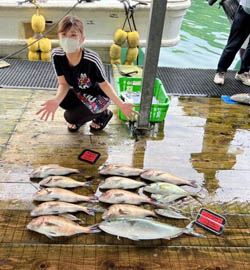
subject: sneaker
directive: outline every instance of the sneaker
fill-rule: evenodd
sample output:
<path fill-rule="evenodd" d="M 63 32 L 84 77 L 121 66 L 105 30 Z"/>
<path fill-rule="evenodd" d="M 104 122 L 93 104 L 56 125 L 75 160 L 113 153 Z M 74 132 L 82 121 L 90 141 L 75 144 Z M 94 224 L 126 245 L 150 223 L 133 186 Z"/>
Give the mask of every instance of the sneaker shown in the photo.
<path fill-rule="evenodd" d="M 219 85 L 223 85 L 224 84 L 225 76 L 225 72 L 217 72 L 215 75 L 214 79 L 214 83 Z"/>
<path fill-rule="evenodd" d="M 240 81 L 245 85 L 250 86 L 250 76 L 248 72 L 246 72 L 239 74 L 240 73 L 236 73 L 235 78 L 236 80 Z"/>

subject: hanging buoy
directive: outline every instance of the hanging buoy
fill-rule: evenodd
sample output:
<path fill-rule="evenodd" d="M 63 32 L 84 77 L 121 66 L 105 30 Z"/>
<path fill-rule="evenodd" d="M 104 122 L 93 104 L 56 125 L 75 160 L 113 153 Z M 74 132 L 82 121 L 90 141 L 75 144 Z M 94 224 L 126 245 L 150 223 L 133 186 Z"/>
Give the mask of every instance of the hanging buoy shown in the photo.
<path fill-rule="evenodd" d="M 38 14 L 34 14 L 32 17 L 31 24 L 33 31 L 36 32 L 40 33 L 44 31 L 45 29 L 45 19 L 42 15 Z"/>
<path fill-rule="evenodd" d="M 138 48 L 128 48 L 126 55 L 126 57 L 125 61 L 128 63 L 134 63 L 132 62 L 136 61 L 138 54 Z"/>
<path fill-rule="evenodd" d="M 120 45 L 118 46 L 122 46 L 122 44 L 126 41 L 127 37 L 127 32 L 122 29 L 117 29 L 114 35 L 114 40 L 115 44 Z"/>
<path fill-rule="evenodd" d="M 113 43 L 110 48 L 110 57 L 112 61 L 112 59 L 116 59 L 120 58 L 121 54 L 121 47 L 118 45 L 114 43 Z"/>
<path fill-rule="evenodd" d="M 35 42 L 37 40 L 33 38 L 29 38 L 27 41 L 27 43 L 29 46 L 29 50 L 33 52 L 34 52 L 38 51 L 39 47 L 38 46 L 38 42 Z M 35 43 L 31 45 L 29 44 L 33 43 L 34 41 Z"/>
<path fill-rule="evenodd" d="M 47 38 L 42 38 L 39 42 L 39 48 L 41 52 L 47 53 L 51 51 L 51 40 Z"/>
<path fill-rule="evenodd" d="M 51 60 L 51 53 L 49 52 L 41 52 L 41 60 L 43 61 L 50 62 Z"/>
<path fill-rule="evenodd" d="M 136 31 L 132 31 L 127 34 L 127 38 L 128 46 L 131 48 L 135 48 L 139 45 L 139 41 L 140 37 L 138 32 Z"/>
<path fill-rule="evenodd" d="M 29 51 L 28 53 L 28 57 L 29 61 L 39 61 L 40 60 L 40 56 L 39 52 L 35 52 Z"/>

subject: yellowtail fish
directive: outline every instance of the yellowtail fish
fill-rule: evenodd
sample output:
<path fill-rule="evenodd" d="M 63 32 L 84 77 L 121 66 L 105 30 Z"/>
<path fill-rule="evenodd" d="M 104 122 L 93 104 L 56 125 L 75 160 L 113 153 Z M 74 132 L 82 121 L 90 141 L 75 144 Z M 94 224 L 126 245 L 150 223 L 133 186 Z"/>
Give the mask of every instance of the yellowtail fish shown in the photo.
<path fill-rule="evenodd" d="M 143 218 L 148 216 L 152 216 L 156 217 L 157 216 L 154 211 L 145 209 L 137 206 L 136 205 L 122 204 L 113 204 L 115 205 L 111 205 L 103 214 L 102 217 L 103 219 L 119 217 L 120 216 L 130 216 L 139 217 Z"/>
<path fill-rule="evenodd" d="M 34 194 L 33 195 L 33 200 L 40 201 L 55 201 L 74 202 L 86 201 L 89 202 L 96 202 L 96 197 L 92 196 L 88 196 L 80 195 L 68 190 L 60 188 L 45 188 L 38 191 Z"/>
<path fill-rule="evenodd" d="M 165 171 L 155 170 L 147 170 L 141 174 L 140 175 L 141 178 L 155 182 L 164 182 L 171 183 L 177 185 L 188 185 L 193 187 L 197 187 L 197 184 L 196 186 L 195 181 L 190 181 L 176 176 Z"/>
<path fill-rule="evenodd" d="M 83 182 L 77 181 L 69 177 L 61 176 L 48 176 L 39 182 L 39 184 L 40 186 L 53 187 L 67 188 L 71 188 L 83 186 L 90 186 L 90 183 Z"/>
<path fill-rule="evenodd" d="M 134 189 L 143 186 L 147 185 L 146 184 L 140 181 L 137 181 L 129 178 L 116 176 L 112 176 L 114 177 L 109 177 L 100 183 L 99 188 L 104 189 Z"/>
<path fill-rule="evenodd" d="M 55 202 L 46 202 L 42 203 L 36 207 L 31 211 L 31 216 L 36 217 L 34 216 L 51 215 L 55 215 L 63 213 L 83 212 L 88 213 L 86 214 L 94 216 L 95 213 L 93 209 L 80 205 L 75 204 L 66 202 L 62 202 L 59 201 Z"/>
<path fill-rule="evenodd" d="M 31 173 L 30 177 L 33 178 L 44 178 L 51 175 L 66 175 L 74 173 L 79 173 L 81 172 L 77 169 L 75 169 L 59 166 L 61 165 L 55 164 L 51 164 L 47 165 L 41 166 L 38 168 L 34 169 Z"/>
<path fill-rule="evenodd" d="M 116 189 L 113 189 L 109 190 L 99 196 L 98 197 L 99 201 L 111 204 L 115 204 L 122 203 L 129 204 L 138 205 L 142 203 L 147 203 L 156 205 L 156 202 L 152 199 L 145 196 L 141 196 L 137 194 L 126 190 Z"/>
<path fill-rule="evenodd" d="M 49 238 L 64 236 L 71 236 L 76 234 L 87 233 L 96 233 L 100 232 L 100 231 L 96 225 L 94 225 L 86 227 L 81 226 L 74 222 L 68 219 L 62 217 L 56 216 L 41 216 L 39 217 L 34 219 L 27 225 L 27 229 L 46 235 Z"/>
<path fill-rule="evenodd" d="M 100 166 L 99 169 L 99 173 L 102 175 L 112 175 L 128 177 L 131 176 L 139 176 L 145 170 L 141 169 L 132 167 L 124 165 L 106 164 L 107 165 Z"/>
<path fill-rule="evenodd" d="M 106 219 L 99 224 L 99 228 L 107 233 L 121 237 L 127 238 L 133 240 L 141 240 L 164 239 L 171 239 L 179 236 L 184 233 L 187 234 L 199 237 L 204 237 L 204 236 L 195 232 L 192 227 L 193 227 L 194 222 L 192 222 L 184 228 L 181 228 L 151 220 L 143 218 L 129 217 L 118 217 L 116 218 Z"/>

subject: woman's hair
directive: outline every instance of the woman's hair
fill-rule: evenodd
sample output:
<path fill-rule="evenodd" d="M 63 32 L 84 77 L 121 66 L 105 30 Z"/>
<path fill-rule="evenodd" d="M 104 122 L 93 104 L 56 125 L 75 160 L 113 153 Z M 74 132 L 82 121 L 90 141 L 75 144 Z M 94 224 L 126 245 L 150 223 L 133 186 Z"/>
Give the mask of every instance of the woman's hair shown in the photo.
<path fill-rule="evenodd" d="M 59 24 L 58 29 L 58 33 L 66 32 L 73 26 L 83 35 L 81 36 L 85 36 L 84 25 L 83 23 L 78 17 L 74 16 L 66 16 Z"/>

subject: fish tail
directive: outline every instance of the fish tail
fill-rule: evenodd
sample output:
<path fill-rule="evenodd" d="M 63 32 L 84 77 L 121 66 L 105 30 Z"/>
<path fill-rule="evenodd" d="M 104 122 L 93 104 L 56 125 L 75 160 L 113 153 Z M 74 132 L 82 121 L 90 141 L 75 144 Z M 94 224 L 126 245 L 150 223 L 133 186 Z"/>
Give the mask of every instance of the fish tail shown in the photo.
<path fill-rule="evenodd" d="M 94 209 L 91 208 L 87 208 L 86 214 L 87 213 L 89 215 L 94 216 L 95 214 L 95 213 Z"/>
<path fill-rule="evenodd" d="M 93 224 L 95 225 L 88 226 L 87 229 L 87 233 L 98 233 L 102 231 L 99 229 L 99 224 Z"/>
<path fill-rule="evenodd" d="M 98 198 L 103 194 L 100 190 L 99 187 L 99 185 L 95 193 L 95 197 Z"/>
<path fill-rule="evenodd" d="M 193 229 L 193 226 L 195 222 L 193 221 L 192 221 L 185 227 L 183 232 L 186 234 L 192 235 L 198 237 L 202 238 L 206 238 L 206 236 L 195 232 Z"/>
<path fill-rule="evenodd" d="M 92 197 L 89 197 L 88 201 L 90 202 L 94 202 L 92 203 L 98 202 L 98 197 L 94 196 L 90 196 Z"/>
<path fill-rule="evenodd" d="M 82 183 L 82 186 L 86 187 L 90 187 L 93 183 L 93 181 L 90 181 Z"/>
<path fill-rule="evenodd" d="M 199 186 L 197 185 L 195 180 L 191 180 L 189 183 L 189 185 L 195 188 L 197 188 Z"/>

